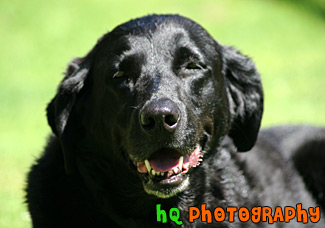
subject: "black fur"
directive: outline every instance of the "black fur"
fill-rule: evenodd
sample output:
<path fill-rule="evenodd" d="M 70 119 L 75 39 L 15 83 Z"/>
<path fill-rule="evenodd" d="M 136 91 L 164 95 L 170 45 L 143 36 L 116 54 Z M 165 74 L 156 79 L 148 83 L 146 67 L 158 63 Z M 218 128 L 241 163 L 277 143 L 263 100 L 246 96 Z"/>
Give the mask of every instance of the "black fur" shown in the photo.
<path fill-rule="evenodd" d="M 268 227 L 268 223 L 239 222 L 237 218 L 234 223 L 224 222 L 209 224 L 197 220 L 193 223 L 188 222 L 188 206 L 200 207 L 204 202 L 211 211 L 216 207 L 243 206 L 249 208 L 256 206 L 294 206 L 301 202 L 305 208 L 320 206 L 324 209 L 325 169 L 325 129 L 301 126 L 287 126 L 262 130 L 257 140 L 263 109 L 263 96 L 260 77 L 252 60 L 231 47 L 220 45 L 200 26 L 187 18 L 175 15 L 153 15 L 133 20 L 119 26 L 102 37 L 91 51 L 83 58 L 76 58 L 71 62 L 54 98 L 47 108 L 48 121 L 53 131 L 44 153 L 32 168 L 28 176 L 27 200 L 34 227 L 180 227 L 171 221 L 165 224 L 156 222 L 156 204 L 161 204 L 163 209 L 179 208 L 184 227 Z M 147 189 L 157 189 L 154 193 L 144 189 L 148 179 L 138 172 L 134 163 L 144 161 L 155 154 L 169 150 L 184 156 L 189 155 L 198 144 L 202 147 L 203 160 L 201 164 L 184 175 L 190 182 L 184 187 L 147 185 Z M 275 223 L 274 227 L 324 227 L 324 220 L 317 223 Z"/>

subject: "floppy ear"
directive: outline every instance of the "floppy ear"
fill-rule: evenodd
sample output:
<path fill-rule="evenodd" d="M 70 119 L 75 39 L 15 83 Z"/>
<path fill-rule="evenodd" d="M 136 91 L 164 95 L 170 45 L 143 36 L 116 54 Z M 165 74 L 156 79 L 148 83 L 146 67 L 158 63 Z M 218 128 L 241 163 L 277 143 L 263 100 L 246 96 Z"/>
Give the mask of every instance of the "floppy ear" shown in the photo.
<path fill-rule="evenodd" d="M 47 114 L 48 122 L 54 133 L 58 138 L 61 144 L 63 152 L 66 172 L 68 174 L 72 173 L 73 169 L 74 158 L 72 150 L 74 131 L 73 129 L 68 127 L 71 122 L 69 118 L 77 97 L 79 93 L 83 87 L 89 70 L 89 65 L 83 60 L 85 59 L 77 58 L 72 60 L 68 66 L 65 76 L 58 88 L 56 96 L 52 100 L 49 104 L 47 108 Z"/>
<path fill-rule="evenodd" d="M 223 46 L 223 73 L 225 77 L 230 108 L 231 118 L 231 125 L 229 135 L 232 139 L 238 150 L 239 151 L 249 151 L 255 144 L 260 126 L 263 110 L 263 94 L 260 76 L 253 62 L 249 57 L 243 56 L 240 52 L 233 48 L 228 46 Z"/>

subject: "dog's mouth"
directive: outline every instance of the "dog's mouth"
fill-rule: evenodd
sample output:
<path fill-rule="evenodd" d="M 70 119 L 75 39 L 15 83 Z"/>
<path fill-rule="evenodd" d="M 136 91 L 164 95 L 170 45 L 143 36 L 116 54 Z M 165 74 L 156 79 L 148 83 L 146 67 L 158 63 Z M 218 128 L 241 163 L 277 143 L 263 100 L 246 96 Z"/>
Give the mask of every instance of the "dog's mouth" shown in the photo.
<path fill-rule="evenodd" d="M 182 155 L 176 151 L 171 149 L 163 149 L 157 152 L 152 156 L 148 159 L 142 162 L 135 162 L 135 164 L 139 173 L 149 174 L 150 177 L 156 179 L 156 181 L 162 184 L 172 184 L 176 180 L 172 180 L 171 177 L 180 174 L 184 175 L 190 170 L 188 169 L 198 166 L 202 160 L 201 148 L 198 144 L 194 151 L 190 154 Z"/>
<path fill-rule="evenodd" d="M 202 153 L 208 137 L 204 137 L 195 147 L 191 152 L 185 154 L 178 151 L 174 149 L 164 148 L 159 150 L 143 161 L 133 161 L 134 167 L 135 165 L 137 171 L 143 179 L 144 190 L 149 194 L 154 195 L 161 198 L 168 198 L 173 196 L 180 192 L 184 191 L 189 184 L 189 172 L 194 168 L 200 165 L 203 160 L 203 153 Z"/>

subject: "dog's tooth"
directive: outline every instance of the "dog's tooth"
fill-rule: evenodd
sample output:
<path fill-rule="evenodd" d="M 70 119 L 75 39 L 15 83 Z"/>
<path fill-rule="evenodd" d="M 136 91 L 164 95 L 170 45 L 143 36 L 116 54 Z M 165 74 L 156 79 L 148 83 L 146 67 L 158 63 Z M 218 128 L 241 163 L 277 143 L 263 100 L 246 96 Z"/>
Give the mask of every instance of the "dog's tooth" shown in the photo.
<path fill-rule="evenodd" d="M 171 177 L 169 176 L 173 175 L 173 171 L 171 170 L 169 171 L 168 172 L 167 177 Z"/>
<path fill-rule="evenodd" d="M 150 162 L 148 160 L 143 161 L 145 162 L 145 165 L 148 171 L 149 174 L 151 169 Z"/>
<path fill-rule="evenodd" d="M 155 175 L 156 175 L 156 172 L 153 168 L 152 170 L 152 174 Z"/>
<path fill-rule="evenodd" d="M 178 167 L 175 167 L 171 170 L 175 173 L 173 174 L 178 174 L 179 170 Z"/>
<path fill-rule="evenodd" d="M 156 171 L 156 175 L 158 175 L 159 177 L 160 173 L 159 171 L 158 171 Z"/>
<path fill-rule="evenodd" d="M 165 175 L 165 172 L 161 172 L 160 175 L 163 176 Z"/>
<path fill-rule="evenodd" d="M 189 169 L 190 165 L 189 163 L 185 163 L 187 164 L 183 164 L 184 168 L 185 169 Z"/>
<path fill-rule="evenodd" d="M 178 166 L 179 170 L 182 170 L 183 162 L 184 157 L 182 155 L 179 159 L 179 163 Z"/>

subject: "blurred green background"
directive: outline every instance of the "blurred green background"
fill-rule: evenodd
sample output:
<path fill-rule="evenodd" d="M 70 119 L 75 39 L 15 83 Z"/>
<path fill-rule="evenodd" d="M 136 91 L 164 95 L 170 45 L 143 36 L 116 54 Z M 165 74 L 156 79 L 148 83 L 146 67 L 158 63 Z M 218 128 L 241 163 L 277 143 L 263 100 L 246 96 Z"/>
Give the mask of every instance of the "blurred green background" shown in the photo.
<path fill-rule="evenodd" d="M 17 0 L 0 0 L 0 7 L 0 187 L 0 228 L 30 227 L 31 223 L 24 202 L 24 191 L 26 174 L 34 159 L 41 153 L 47 135 L 50 131 L 45 116 L 45 107 L 54 94 L 68 62 L 75 56 L 83 56 L 95 43 L 99 37 L 119 24 L 133 18 L 153 13 L 178 13 L 191 18 L 203 25 L 215 38 L 223 44 L 233 45 L 254 59 L 262 76 L 265 93 L 265 112 L 263 120 L 263 126 L 286 123 L 298 123 L 325 124 L 325 98 L 324 94 L 325 80 L 325 6 L 323 0 L 244 0 L 153 0 L 149 1 L 117 0 L 48 0 L 44 1 L 36 0 L 21 1 Z"/>

